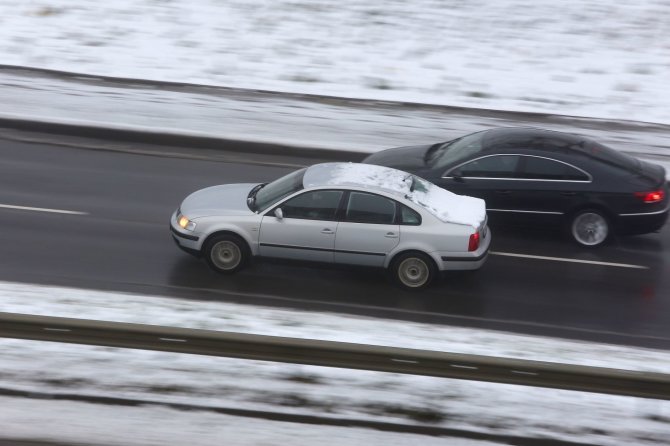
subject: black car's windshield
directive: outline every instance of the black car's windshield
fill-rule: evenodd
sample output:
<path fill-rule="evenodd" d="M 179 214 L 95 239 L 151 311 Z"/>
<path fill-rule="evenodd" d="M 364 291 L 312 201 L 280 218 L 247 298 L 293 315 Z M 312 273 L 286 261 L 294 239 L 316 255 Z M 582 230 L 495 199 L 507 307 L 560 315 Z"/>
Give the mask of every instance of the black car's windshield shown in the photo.
<path fill-rule="evenodd" d="M 259 189 L 255 194 L 249 205 L 252 211 L 260 212 L 264 210 L 281 199 L 293 193 L 303 189 L 303 179 L 306 169 L 304 168 L 291 173 L 272 182 Z"/>
<path fill-rule="evenodd" d="M 478 132 L 444 143 L 428 153 L 428 157 L 426 161 L 431 167 L 439 169 L 452 164 L 460 160 L 465 159 L 481 150 L 483 145 L 484 132 Z"/>

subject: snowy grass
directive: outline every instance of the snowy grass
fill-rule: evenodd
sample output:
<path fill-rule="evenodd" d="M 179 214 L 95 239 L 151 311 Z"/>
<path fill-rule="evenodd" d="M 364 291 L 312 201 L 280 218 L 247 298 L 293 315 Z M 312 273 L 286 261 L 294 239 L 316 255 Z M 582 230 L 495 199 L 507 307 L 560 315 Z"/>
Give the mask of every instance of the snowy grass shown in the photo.
<path fill-rule="evenodd" d="M 55 394 L 125 398 L 160 403 L 178 403 L 209 407 L 237 408 L 442 427 L 495 434 L 553 438 L 606 445 L 634 444 L 639 446 L 662 445 L 670 435 L 670 402 L 585 393 L 385 373 L 158 352 L 5 339 L 0 339 L 3 360 L 0 369 L 0 389 Z M 215 302 L 197 302 L 151 296 L 5 283 L 0 283 L 0 307 L 3 311 L 173 326 L 406 347 L 670 373 L 670 352 L 518 335 L 508 333 L 293 310 L 289 310 Z M 35 413 L 24 414 L 0 407 L 0 416 L 50 419 L 49 404 L 44 409 L 34 408 Z M 76 425 L 89 418 L 74 418 L 69 424 Z M 52 438 L 66 438 L 59 431 Z"/>
<path fill-rule="evenodd" d="M 490 108 L 670 123 L 670 94 L 667 87 L 670 56 L 667 33 L 670 28 L 670 3 L 666 0 L 639 0 L 635 2 L 523 0 L 481 0 L 465 2 L 453 0 L 386 1 L 382 4 L 353 0 L 236 0 L 228 1 L 196 0 L 120 0 L 113 2 L 91 2 L 83 0 L 40 1 L 4 0 L 0 3 L 0 62 L 96 74 L 166 80 L 261 89 Z"/>

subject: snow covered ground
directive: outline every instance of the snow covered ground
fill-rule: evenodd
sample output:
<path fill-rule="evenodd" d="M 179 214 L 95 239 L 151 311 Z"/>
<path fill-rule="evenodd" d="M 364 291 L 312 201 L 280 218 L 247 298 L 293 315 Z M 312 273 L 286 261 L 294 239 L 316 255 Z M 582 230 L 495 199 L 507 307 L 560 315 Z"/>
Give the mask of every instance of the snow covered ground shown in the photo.
<path fill-rule="evenodd" d="M 229 415 L 218 414 L 210 408 L 232 408 L 319 416 L 329 418 L 378 421 L 535 438 L 550 438 L 605 445 L 662 445 L 670 438 L 670 402 L 424 377 L 167 353 L 1 339 L 2 363 L 0 370 L 0 395 L 9 390 L 51 395 L 100 396 L 147 401 L 143 407 L 92 406 L 80 401 L 50 401 L 0 396 L 0 437 L 97 442 L 104 444 L 155 444 L 141 439 L 163 438 L 186 428 L 193 445 L 207 445 L 230 434 L 239 436 L 235 444 L 267 444 L 257 438 L 292 431 L 296 444 L 313 444 L 314 435 L 328 436 L 332 430 L 342 431 L 329 444 L 389 444 L 407 444 L 413 436 L 380 434 L 365 429 L 281 427 L 281 423 L 264 425 L 255 419 L 231 422 Z M 199 302 L 159 297 L 6 283 L 0 283 L 0 307 L 2 311 L 152 324 L 416 348 L 670 373 L 670 352 L 524 336 L 499 332 L 214 302 Z M 165 407 L 168 402 L 198 406 L 201 416 Z M 116 423 L 135 416 L 143 417 L 124 430 Z M 59 426 L 40 430 L 34 426 Z"/>
<path fill-rule="evenodd" d="M 670 46 L 667 39 L 670 26 L 670 0 L 638 0 L 634 2 L 613 2 L 609 0 L 478 0 L 472 1 L 430 0 L 371 2 L 360 0 L 164 0 L 117 0 L 113 2 L 93 2 L 85 0 L 1 0 L 0 5 L 0 63 L 106 75 L 353 97 L 383 99 L 655 122 L 670 123 Z"/>
<path fill-rule="evenodd" d="M 3 437 L 13 440 L 36 439 L 56 440 L 67 445 L 136 446 L 166 446 L 189 445 L 193 446 L 250 445 L 272 446 L 286 444 L 294 446 L 312 446 L 316 444 L 324 446 L 403 446 L 409 444 L 420 444 L 426 446 L 443 446 L 446 440 L 452 446 L 491 446 L 502 443 L 454 438 L 448 439 L 423 435 L 384 431 L 353 427 L 342 427 L 293 423 L 227 415 L 194 410 L 186 411 L 148 405 L 137 407 L 125 407 L 63 401 L 34 400 L 0 397 L 0 426 L 3 430 L 0 434 L 0 443 Z M 36 435 L 35 432 L 52 432 L 58 435 Z"/>

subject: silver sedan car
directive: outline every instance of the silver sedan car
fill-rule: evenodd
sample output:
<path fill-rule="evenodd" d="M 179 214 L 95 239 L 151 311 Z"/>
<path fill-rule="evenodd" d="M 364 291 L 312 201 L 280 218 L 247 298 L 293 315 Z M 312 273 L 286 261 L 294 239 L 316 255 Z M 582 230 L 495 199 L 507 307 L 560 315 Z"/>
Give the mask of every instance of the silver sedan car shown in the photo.
<path fill-rule="evenodd" d="M 450 193 L 421 178 L 392 168 L 356 163 L 325 163 L 297 170 L 268 184 L 225 184 L 206 188 L 190 194 L 172 215 L 170 224 L 173 237 L 180 249 L 203 258 L 213 270 L 225 274 L 231 274 L 245 267 L 253 257 L 267 257 L 320 262 L 381 267 L 389 270 L 397 284 L 406 289 L 426 288 L 440 272 L 446 270 L 471 270 L 480 268 L 486 260 L 491 240 L 484 200 Z"/>

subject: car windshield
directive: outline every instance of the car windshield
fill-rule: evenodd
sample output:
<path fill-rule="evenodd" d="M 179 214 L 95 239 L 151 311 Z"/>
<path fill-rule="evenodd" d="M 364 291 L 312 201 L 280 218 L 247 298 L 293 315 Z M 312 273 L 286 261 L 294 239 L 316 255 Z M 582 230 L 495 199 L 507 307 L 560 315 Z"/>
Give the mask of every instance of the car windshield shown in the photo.
<path fill-rule="evenodd" d="M 272 182 L 259 189 L 255 194 L 251 203 L 250 207 L 253 211 L 260 212 L 264 210 L 281 199 L 293 193 L 303 189 L 303 179 L 306 169 L 304 168 L 291 173 Z"/>
<path fill-rule="evenodd" d="M 426 162 L 434 168 L 440 169 L 466 158 L 478 152 L 482 149 L 482 144 L 484 136 L 484 132 L 477 132 L 445 143 L 428 152 Z"/>

